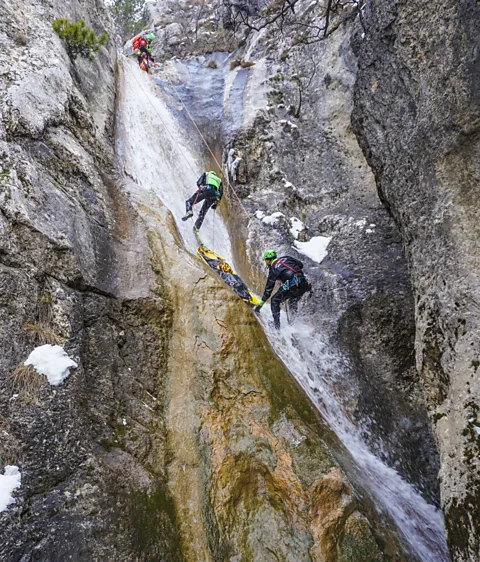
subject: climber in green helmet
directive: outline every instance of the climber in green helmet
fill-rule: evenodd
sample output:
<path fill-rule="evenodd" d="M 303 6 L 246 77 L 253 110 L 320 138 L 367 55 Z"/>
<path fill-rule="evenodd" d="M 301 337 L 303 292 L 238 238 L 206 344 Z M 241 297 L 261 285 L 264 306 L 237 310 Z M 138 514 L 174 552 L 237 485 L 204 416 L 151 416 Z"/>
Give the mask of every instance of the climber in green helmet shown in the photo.
<path fill-rule="evenodd" d="M 146 48 L 150 55 L 152 54 L 152 43 L 155 39 L 155 35 L 153 33 L 149 33 L 146 38 L 147 41 Z"/>
<path fill-rule="evenodd" d="M 282 302 L 289 301 L 290 310 L 294 313 L 297 311 L 300 298 L 307 292 L 312 292 L 312 286 L 307 277 L 303 271 L 303 263 L 295 258 L 289 256 L 285 256 L 278 258 L 276 250 L 269 250 L 264 253 L 264 259 L 269 270 L 269 273 L 264 293 L 259 305 L 255 307 L 255 311 L 259 313 L 262 307 L 271 295 L 277 280 L 281 281 L 282 285 L 272 298 L 271 305 L 272 313 L 274 321 L 274 325 L 277 330 L 280 328 L 280 306 Z"/>
<path fill-rule="evenodd" d="M 206 214 L 210 208 L 216 209 L 223 195 L 222 179 L 213 171 L 203 173 L 201 177 L 197 181 L 198 190 L 186 202 L 186 215 L 182 219 L 184 222 L 193 216 L 193 206 L 197 203 L 204 201 L 203 205 L 194 226 L 194 230 L 198 232 L 204 220 Z"/>

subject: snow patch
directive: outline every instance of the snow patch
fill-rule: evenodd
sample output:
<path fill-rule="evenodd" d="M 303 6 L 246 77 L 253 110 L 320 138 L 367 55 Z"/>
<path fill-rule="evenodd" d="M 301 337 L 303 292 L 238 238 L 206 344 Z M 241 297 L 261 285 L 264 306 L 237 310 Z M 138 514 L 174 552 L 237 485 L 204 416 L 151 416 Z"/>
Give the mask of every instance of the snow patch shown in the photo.
<path fill-rule="evenodd" d="M 229 173 L 233 180 L 236 181 L 236 175 L 237 169 L 239 165 L 242 160 L 242 158 L 237 156 L 236 155 L 235 149 L 231 148 L 228 154 L 228 156 L 227 165 Z"/>
<path fill-rule="evenodd" d="M 328 245 L 332 239 L 331 237 L 316 236 L 316 237 L 311 238 L 311 240 L 307 242 L 301 242 L 295 241 L 294 244 L 296 249 L 301 253 L 305 255 L 314 261 L 321 263 L 328 254 L 327 249 Z"/>
<path fill-rule="evenodd" d="M 473 427 L 477 434 L 480 435 L 480 427 L 479 427 L 475 425 Z"/>
<path fill-rule="evenodd" d="M 17 466 L 7 465 L 5 467 L 4 474 L 0 476 L 0 512 L 6 510 L 7 506 L 16 502 L 16 500 L 11 495 L 14 490 L 20 487 L 21 483 L 21 474 Z"/>
<path fill-rule="evenodd" d="M 292 217 L 291 219 L 290 217 L 291 229 L 290 228 L 289 231 L 293 237 L 297 240 L 298 240 L 299 233 L 305 230 L 305 226 L 303 222 L 297 218 L 296 217 Z"/>
<path fill-rule="evenodd" d="M 60 385 L 70 374 L 70 368 L 74 368 L 78 367 L 77 363 L 71 359 L 69 357 L 61 346 L 47 344 L 36 348 L 31 352 L 24 364 L 25 366 L 32 365 L 38 373 L 46 376 L 49 383 L 54 386 Z"/>
<path fill-rule="evenodd" d="M 265 217 L 265 213 L 263 211 L 259 210 L 257 210 L 255 214 L 255 217 L 260 220 L 264 218 Z"/>
<path fill-rule="evenodd" d="M 272 225 L 272 226 L 278 223 L 279 218 L 286 216 L 282 213 L 280 212 L 275 212 L 268 216 L 263 217 L 262 221 L 263 223 L 268 225 Z"/>
<path fill-rule="evenodd" d="M 296 187 L 290 182 L 285 178 L 282 178 L 283 184 L 284 182 L 284 187 L 288 189 L 293 189 L 291 190 L 296 191 Z"/>

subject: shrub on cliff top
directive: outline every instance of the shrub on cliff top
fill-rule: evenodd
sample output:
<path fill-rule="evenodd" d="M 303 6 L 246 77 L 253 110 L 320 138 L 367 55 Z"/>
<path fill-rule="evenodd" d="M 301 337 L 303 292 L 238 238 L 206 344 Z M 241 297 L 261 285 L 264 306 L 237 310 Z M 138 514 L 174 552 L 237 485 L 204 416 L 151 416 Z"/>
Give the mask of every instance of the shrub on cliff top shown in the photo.
<path fill-rule="evenodd" d="M 84 19 L 74 23 L 65 18 L 58 18 L 53 22 L 52 26 L 57 35 L 66 41 L 67 49 L 69 55 L 72 60 L 76 60 L 77 56 L 79 55 L 90 60 L 94 59 L 101 46 L 105 44 L 108 38 L 108 34 L 104 32 L 98 37 L 92 29 L 87 27 Z"/>

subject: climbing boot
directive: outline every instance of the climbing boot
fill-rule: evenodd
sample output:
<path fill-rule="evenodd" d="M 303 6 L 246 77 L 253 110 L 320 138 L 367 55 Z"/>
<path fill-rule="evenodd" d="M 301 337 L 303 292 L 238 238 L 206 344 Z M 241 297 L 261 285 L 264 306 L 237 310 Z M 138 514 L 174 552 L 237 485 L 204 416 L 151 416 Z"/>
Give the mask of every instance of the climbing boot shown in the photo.
<path fill-rule="evenodd" d="M 193 230 L 195 234 L 199 234 L 200 230 L 195 224 L 193 227 Z"/>
<path fill-rule="evenodd" d="M 182 217 L 182 220 L 185 221 L 191 218 L 192 216 L 193 218 L 193 211 L 188 211 L 184 217 Z"/>

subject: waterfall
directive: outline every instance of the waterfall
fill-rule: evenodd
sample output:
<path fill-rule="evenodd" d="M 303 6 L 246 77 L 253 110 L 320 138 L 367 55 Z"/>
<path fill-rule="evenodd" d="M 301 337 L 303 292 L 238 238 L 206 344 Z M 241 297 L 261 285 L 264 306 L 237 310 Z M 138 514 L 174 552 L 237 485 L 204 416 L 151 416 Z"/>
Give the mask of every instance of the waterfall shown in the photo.
<path fill-rule="evenodd" d="M 426 502 L 419 493 L 396 472 L 373 454 L 333 393 L 324 373 L 328 371 L 338 377 L 342 376 L 343 362 L 321 341 L 321 337 L 300 317 L 296 326 L 289 326 L 284 318 L 280 334 L 273 332 L 268 323 L 269 309 L 265 307 L 260 320 L 273 348 L 286 366 L 304 389 L 343 445 L 347 448 L 355 462 L 355 466 L 343 466 L 352 483 L 374 501 L 379 517 L 393 522 L 398 536 L 413 558 L 421 562 L 445 562 L 449 560 L 444 534 L 444 524 L 441 512 Z M 197 141 L 193 132 L 183 128 L 168 109 L 161 97 L 161 92 L 152 79 L 140 71 L 135 63 L 121 58 L 119 108 L 117 138 L 117 152 L 123 172 L 134 181 L 129 183 L 129 188 L 154 192 L 173 215 L 187 250 L 194 255 L 197 244 L 192 228 L 193 223 L 180 221 L 185 212 L 184 201 L 196 190 L 196 180 L 204 170 L 202 155 L 196 151 Z M 230 261 L 233 255 L 227 229 L 220 215 L 210 211 L 202 228 L 202 236 L 206 244 Z"/>

